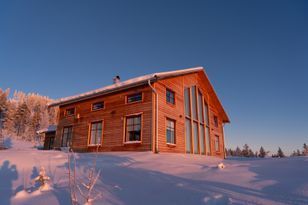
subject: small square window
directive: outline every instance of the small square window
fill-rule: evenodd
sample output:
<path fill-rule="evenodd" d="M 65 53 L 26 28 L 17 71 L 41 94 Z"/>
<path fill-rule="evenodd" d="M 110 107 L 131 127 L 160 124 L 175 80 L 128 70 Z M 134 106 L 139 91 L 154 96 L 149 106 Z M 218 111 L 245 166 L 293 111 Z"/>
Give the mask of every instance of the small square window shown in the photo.
<path fill-rule="evenodd" d="M 168 103 L 175 104 L 175 92 L 169 89 L 166 89 L 166 100 Z"/>
<path fill-rule="evenodd" d="M 92 111 L 99 110 L 104 108 L 104 102 L 96 102 L 98 103 L 93 103 L 92 106 Z"/>
<path fill-rule="evenodd" d="M 137 94 L 128 95 L 127 98 L 127 103 L 140 102 L 142 101 L 142 93 L 135 93 Z"/>
<path fill-rule="evenodd" d="M 65 112 L 66 114 L 66 116 L 71 116 L 75 114 L 75 108 L 70 108 L 65 110 L 67 111 Z"/>

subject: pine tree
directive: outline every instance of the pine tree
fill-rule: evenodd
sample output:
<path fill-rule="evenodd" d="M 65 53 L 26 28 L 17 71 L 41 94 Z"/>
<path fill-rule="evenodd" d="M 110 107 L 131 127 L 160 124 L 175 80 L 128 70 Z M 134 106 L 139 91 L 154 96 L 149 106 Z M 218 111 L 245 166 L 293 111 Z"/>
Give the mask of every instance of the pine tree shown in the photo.
<path fill-rule="evenodd" d="M 301 153 L 299 149 L 297 149 L 296 154 L 296 156 L 301 156 Z"/>
<path fill-rule="evenodd" d="M 306 143 L 303 144 L 303 148 L 302 155 L 304 156 L 308 156 L 308 147 Z"/>
<path fill-rule="evenodd" d="M 278 151 L 277 152 L 277 156 L 281 158 L 285 157 L 285 156 L 281 148 L 279 147 Z"/>
<path fill-rule="evenodd" d="M 259 157 L 262 158 L 266 157 L 267 154 L 263 147 L 261 146 L 259 153 Z"/>
<path fill-rule="evenodd" d="M 238 146 L 235 151 L 235 156 L 239 156 L 238 157 L 242 155 L 242 152 L 240 148 Z"/>
<path fill-rule="evenodd" d="M 242 154 L 242 156 L 247 157 L 249 157 L 249 153 L 250 155 L 249 151 L 249 147 L 246 143 L 243 147 Z"/>

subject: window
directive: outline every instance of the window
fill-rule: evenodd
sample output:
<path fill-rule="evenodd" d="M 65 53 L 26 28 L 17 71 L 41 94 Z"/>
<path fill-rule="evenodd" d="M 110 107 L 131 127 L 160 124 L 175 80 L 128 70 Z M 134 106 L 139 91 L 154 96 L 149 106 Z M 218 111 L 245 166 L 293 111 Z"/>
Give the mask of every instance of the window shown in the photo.
<path fill-rule="evenodd" d="M 99 110 L 104 108 L 104 102 L 96 102 L 98 103 L 93 103 L 92 105 L 92 109 L 91 107 L 92 111 Z"/>
<path fill-rule="evenodd" d="M 61 146 L 64 147 L 70 147 L 72 143 L 72 126 L 68 126 L 70 127 L 64 127 L 63 130 L 62 142 Z"/>
<path fill-rule="evenodd" d="M 205 146 L 204 140 L 205 138 L 205 134 L 203 125 L 200 124 L 200 150 L 201 154 L 205 154 L 205 150 L 204 146 Z"/>
<path fill-rule="evenodd" d="M 66 113 L 65 111 L 66 115 L 67 116 L 71 116 L 75 114 L 75 108 L 70 108 L 66 109 Z"/>
<path fill-rule="evenodd" d="M 168 103 L 175 104 L 175 92 L 171 91 L 173 90 L 167 89 L 166 90 L 166 100 Z"/>
<path fill-rule="evenodd" d="M 218 127 L 218 120 L 217 116 L 214 116 L 214 123 L 215 127 Z"/>
<path fill-rule="evenodd" d="M 190 106 L 190 88 L 185 88 L 184 92 L 185 104 L 185 114 L 186 116 L 190 116 L 191 115 Z"/>
<path fill-rule="evenodd" d="M 141 115 L 134 115 L 136 116 L 132 116 L 126 117 L 126 132 L 125 141 L 128 142 L 141 141 Z"/>
<path fill-rule="evenodd" d="M 206 147 L 206 151 L 207 155 L 210 155 L 211 151 L 210 140 L 210 133 L 209 124 L 208 109 L 208 105 L 206 101 L 204 103 L 204 114 L 206 126 L 206 142 L 205 140 Z"/>
<path fill-rule="evenodd" d="M 198 91 L 198 115 L 199 121 L 203 123 L 204 122 L 203 111 L 203 106 L 202 95 L 200 91 Z"/>
<path fill-rule="evenodd" d="M 220 151 L 220 147 L 219 149 L 220 146 L 219 141 L 219 136 L 217 135 L 215 135 L 215 151 L 218 152 Z"/>
<path fill-rule="evenodd" d="M 100 122 L 95 122 L 91 123 L 90 131 L 90 135 L 89 144 L 92 145 L 97 145 L 101 144 L 102 134 L 102 121 L 98 121 Z"/>
<path fill-rule="evenodd" d="M 197 120 L 197 108 L 196 93 L 196 86 L 193 86 L 191 92 L 192 90 L 191 94 L 192 108 L 192 118 L 195 120 Z"/>
<path fill-rule="evenodd" d="M 198 132 L 198 126 L 197 122 L 193 122 L 193 141 L 194 153 L 197 154 L 199 153 L 199 142 L 198 137 L 199 139 Z"/>
<path fill-rule="evenodd" d="M 171 144 L 175 144 L 175 121 L 170 119 L 167 119 L 166 124 L 166 139 L 167 143 Z"/>
<path fill-rule="evenodd" d="M 186 153 L 190 153 L 191 151 L 191 123 L 190 119 L 186 118 L 185 123 L 185 129 L 186 143 L 185 141 L 186 147 Z"/>
<path fill-rule="evenodd" d="M 127 98 L 127 103 L 139 102 L 142 101 L 142 93 L 138 93 L 136 94 L 128 95 Z"/>

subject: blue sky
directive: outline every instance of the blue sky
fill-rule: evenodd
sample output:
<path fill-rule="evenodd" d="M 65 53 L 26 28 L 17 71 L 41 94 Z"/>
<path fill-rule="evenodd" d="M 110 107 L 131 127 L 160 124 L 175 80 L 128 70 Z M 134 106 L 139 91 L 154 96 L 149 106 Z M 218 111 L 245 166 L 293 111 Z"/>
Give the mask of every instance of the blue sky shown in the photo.
<path fill-rule="evenodd" d="M 227 148 L 248 143 L 253 149 L 258 149 L 262 145 L 267 149 L 276 151 L 279 145 L 287 152 L 301 147 L 308 139 L 308 1 L 267 0 L 249 1 L 245 0 L 225 1 L 168 1 L 164 0 L 148 1 L 93 1 L 41 1 L 10 1 L 2 0 L 0 6 L 0 87 L 21 90 L 25 92 L 34 92 L 54 98 L 58 98 L 83 92 L 110 84 L 113 76 L 118 75 L 125 79 L 149 73 L 198 66 L 204 66 L 232 122 L 225 127 Z"/>

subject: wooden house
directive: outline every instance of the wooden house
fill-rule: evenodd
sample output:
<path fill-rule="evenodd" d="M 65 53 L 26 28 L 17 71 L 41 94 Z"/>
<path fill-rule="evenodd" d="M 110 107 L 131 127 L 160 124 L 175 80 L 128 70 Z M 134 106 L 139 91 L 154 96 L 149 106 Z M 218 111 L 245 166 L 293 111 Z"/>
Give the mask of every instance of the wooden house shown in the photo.
<path fill-rule="evenodd" d="M 100 151 L 147 151 L 160 152 L 189 153 L 224 157 L 224 135 L 223 126 L 230 121 L 211 84 L 203 68 L 199 67 L 173 71 L 156 73 L 127 80 L 122 82 L 117 75 L 112 85 L 78 95 L 64 98 L 55 101 L 48 106 L 59 106 L 59 116 L 54 147 L 71 147 L 77 151 L 94 151 L 98 145 Z"/>

